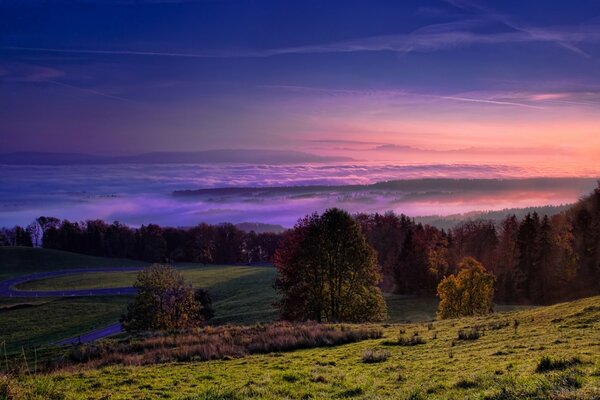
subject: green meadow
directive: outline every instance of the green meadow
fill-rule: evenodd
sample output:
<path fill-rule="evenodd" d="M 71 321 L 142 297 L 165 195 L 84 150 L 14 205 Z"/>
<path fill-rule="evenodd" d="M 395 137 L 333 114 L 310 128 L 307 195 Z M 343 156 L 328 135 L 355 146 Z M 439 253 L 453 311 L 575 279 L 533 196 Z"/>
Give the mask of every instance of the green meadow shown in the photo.
<path fill-rule="evenodd" d="M 202 362 L 170 363 L 135 367 L 116 365 L 76 372 L 72 369 L 43 375 L 21 375 L 4 383 L 20 393 L 18 399 L 142 399 L 167 398 L 184 400 L 257 398 L 262 399 L 359 398 L 442 399 L 597 399 L 600 395 L 600 296 L 552 306 L 528 309 L 500 305 L 496 314 L 485 317 L 430 322 L 434 319 L 437 299 L 386 294 L 390 323 L 375 326 L 384 330 L 384 338 L 337 346 Z M 130 298 L 126 296 L 68 298 L 6 298 L 0 300 L 0 343 L 5 342 L 14 359 L 23 346 L 31 363 L 31 347 L 46 344 L 115 322 L 125 310 Z M 177 266 L 195 286 L 207 288 L 213 298 L 216 314 L 212 324 L 244 324 L 263 323 L 276 319 L 276 312 L 272 305 L 278 296 L 272 286 L 276 271 L 270 267 L 230 266 L 210 266 L 186 264 Z M 2 260 L 9 261 L 0 272 L 4 277 L 55 269 L 143 265 L 134 261 L 106 259 L 53 251 L 26 249 L 0 249 Z M 29 290 L 78 289 L 132 285 L 136 276 L 132 272 L 86 273 L 27 282 L 19 288 Z M 550 369 L 536 372 L 544 356 L 550 357 Z M 459 340 L 459 331 L 477 333 L 477 339 Z M 399 344 L 399 336 L 410 342 L 410 338 L 418 337 L 413 346 Z"/>
<path fill-rule="evenodd" d="M 48 344 L 86 332 L 118 321 L 131 298 L 127 296 L 104 296 L 100 297 L 62 298 L 0 298 L 0 343 L 6 342 L 9 351 L 14 352 L 26 347 Z M 183 263 L 177 266 L 194 286 L 208 289 L 215 309 L 215 315 L 210 324 L 247 324 L 273 321 L 278 315 L 273 306 L 278 297 L 273 285 L 276 273 L 273 267 L 210 265 Z M 142 262 L 86 256 L 62 251 L 25 248 L 0 248 L 0 276 L 4 277 L 56 270 L 86 267 L 129 267 L 147 265 Z M 104 273 L 84 273 L 30 281 L 17 286 L 22 290 L 55 290 L 103 288 L 131 286 L 136 279 L 136 272 L 108 272 Z M 434 319 L 437 306 L 437 298 L 385 294 L 390 322 L 422 322 Z M 498 310 L 509 310 L 511 306 L 498 306 Z"/>
<path fill-rule="evenodd" d="M 24 398 L 89 399 L 244 399 L 248 398 L 267 399 L 472 399 L 597 399 L 600 395 L 600 296 L 528 310 L 498 313 L 485 317 L 438 321 L 431 323 L 380 325 L 384 331 L 384 338 L 337 346 L 214 361 L 158 364 L 137 367 L 118 365 L 94 369 L 72 370 L 42 375 L 22 376 L 11 384 L 22 389 Z M 419 345 L 399 345 L 398 337 L 410 338 L 416 336 L 421 338 Z M 459 340 L 460 330 L 479 332 L 476 338 Z M 374 359 L 364 357 L 373 353 L 379 356 Z"/>

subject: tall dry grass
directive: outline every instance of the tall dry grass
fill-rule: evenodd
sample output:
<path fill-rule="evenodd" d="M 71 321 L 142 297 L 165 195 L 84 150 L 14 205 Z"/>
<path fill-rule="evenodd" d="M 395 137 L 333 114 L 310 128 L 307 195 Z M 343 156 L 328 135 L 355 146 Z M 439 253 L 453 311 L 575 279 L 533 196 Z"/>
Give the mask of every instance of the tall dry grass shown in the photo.
<path fill-rule="evenodd" d="M 328 325 L 312 323 L 298 324 L 283 322 L 268 324 L 260 324 L 252 326 L 233 326 L 207 327 L 192 331 L 168 335 L 149 335 L 145 337 L 116 341 L 108 341 L 95 344 L 77 346 L 71 349 L 68 355 L 67 364 L 87 364 L 98 366 L 111 364 L 140 365 L 170 362 L 199 361 L 243 357 L 252 354 L 290 351 L 299 349 L 334 346 L 369 339 L 381 338 L 383 333 L 380 329 L 342 325 Z"/>

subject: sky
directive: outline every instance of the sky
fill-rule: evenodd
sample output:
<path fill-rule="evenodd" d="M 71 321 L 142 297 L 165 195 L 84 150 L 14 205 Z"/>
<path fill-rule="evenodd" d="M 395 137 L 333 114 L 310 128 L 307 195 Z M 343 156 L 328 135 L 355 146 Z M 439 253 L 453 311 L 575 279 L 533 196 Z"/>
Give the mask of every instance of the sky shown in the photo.
<path fill-rule="evenodd" d="M 600 1 L 537 1 L 446 0 L 442 1 L 364 1 L 106 0 L 69 1 L 0 0 L 0 152 L 42 151 L 118 155 L 157 151 L 195 151 L 227 148 L 296 150 L 381 163 L 488 163 L 512 165 L 568 176 L 597 174 L 600 145 Z"/>

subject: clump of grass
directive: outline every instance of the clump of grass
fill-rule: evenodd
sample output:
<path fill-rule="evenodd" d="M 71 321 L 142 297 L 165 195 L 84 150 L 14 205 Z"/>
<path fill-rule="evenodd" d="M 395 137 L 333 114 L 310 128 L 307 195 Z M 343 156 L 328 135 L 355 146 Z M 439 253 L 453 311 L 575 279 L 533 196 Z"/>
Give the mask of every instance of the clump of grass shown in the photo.
<path fill-rule="evenodd" d="M 468 389 L 475 388 L 479 386 L 480 386 L 480 379 L 476 378 L 468 379 L 470 378 L 462 378 L 454 384 L 455 389 L 456 388 L 463 389 Z"/>
<path fill-rule="evenodd" d="M 418 331 L 415 331 L 412 336 L 408 337 L 404 335 L 406 331 L 404 329 L 400 329 L 400 334 L 397 340 L 386 341 L 382 344 L 389 346 L 413 346 L 423 344 L 427 342 L 420 335 Z"/>
<path fill-rule="evenodd" d="M 420 336 L 416 335 L 409 338 L 402 336 L 398 338 L 398 342 L 397 344 L 401 346 L 412 346 L 424 344 L 427 342 Z"/>
<path fill-rule="evenodd" d="M 0 373 L 0 399 L 14 399 L 22 397 L 22 389 L 17 383 L 15 379 L 11 376 Z"/>
<path fill-rule="evenodd" d="M 363 388 L 358 387 L 356 388 L 348 389 L 338 394 L 336 397 L 343 398 L 347 398 L 359 396 L 363 394 L 364 392 Z"/>
<path fill-rule="evenodd" d="M 201 393 L 196 395 L 183 398 L 183 400 L 234 400 L 243 399 L 240 395 L 233 391 L 227 391 L 219 390 L 211 388 Z"/>
<path fill-rule="evenodd" d="M 424 394 L 419 389 L 411 391 L 406 397 L 406 400 L 423 400 L 426 398 Z"/>
<path fill-rule="evenodd" d="M 458 340 L 470 341 L 479 339 L 482 335 L 482 332 L 478 329 L 474 328 L 471 328 L 467 329 L 460 329 L 458 333 Z"/>
<path fill-rule="evenodd" d="M 286 373 L 282 375 L 282 380 L 286 382 L 292 383 L 296 382 L 301 379 L 300 378 L 298 375 L 289 373 Z"/>
<path fill-rule="evenodd" d="M 386 361 L 392 354 L 388 351 L 379 350 L 373 349 L 365 350 L 362 356 L 362 363 L 378 363 Z"/>
<path fill-rule="evenodd" d="M 269 324 L 258 324 L 254 326 L 236 326 L 206 327 L 199 330 L 171 335 L 158 335 L 116 342 L 104 342 L 74 347 L 69 353 L 70 363 L 87 363 L 97 366 L 113 364 L 141 365 L 170 362 L 204 361 L 218 359 L 229 359 L 254 354 L 272 353 L 319 347 L 327 347 L 356 342 L 361 340 L 381 338 L 383 334 L 380 329 L 351 327 L 344 325 L 331 325 L 310 323 L 306 324 L 295 324 L 284 322 Z"/>
<path fill-rule="evenodd" d="M 536 368 L 536 372 L 541 373 L 556 370 L 564 370 L 566 369 L 582 363 L 581 359 L 577 357 L 573 357 L 569 359 L 554 359 L 548 356 L 543 356 L 538 364 Z"/>
<path fill-rule="evenodd" d="M 556 390 L 565 389 L 580 389 L 583 385 L 582 372 L 576 369 L 572 369 L 570 370 L 564 371 L 555 377 L 553 382 Z"/>

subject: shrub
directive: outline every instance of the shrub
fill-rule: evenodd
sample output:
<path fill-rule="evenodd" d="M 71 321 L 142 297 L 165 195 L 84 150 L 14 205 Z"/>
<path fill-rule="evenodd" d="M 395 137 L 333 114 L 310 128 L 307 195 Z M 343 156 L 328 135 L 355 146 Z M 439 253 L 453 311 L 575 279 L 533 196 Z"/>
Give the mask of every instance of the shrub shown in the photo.
<path fill-rule="evenodd" d="M 417 335 L 418 336 L 413 336 L 409 338 L 402 336 L 398 338 L 398 342 L 397 344 L 401 346 L 413 346 L 423 344 L 427 343 L 426 342 L 422 337 Z"/>
<path fill-rule="evenodd" d="M 576 365 L 581 364 L 581 360 L 577 356 L 569 359 L 553 359 L 548 356 L 543 356 L 537 366 L 536 372 L 542 373 L 554 370 L 564 370 L 568 368 Z"/>
<path fill-rule="evenodd" d="M 173 267 L 165 265 L 155 264 L 140 272 L 134 285 L 137 291 L 134 301 L 128 305 L 127 312 L 122 318 L 123 327 L 129 332 L 152 331 L 172 331 L 191 328 L 199 325 L 203 317 L 201 300 L 209 301 L 211 299 L 201 291 L 195 292 L 190 284 L 184 280 L 182 274 Z"/>
<path fill-rule="evenodd" d="M 368 349 L 370 350 L 365 350 L 362 357 L 362 362 L 365 363 L 377 363 L 386 361 L 391 355 L 392 354 L 388 351 L 377 350 L 373 349 Z"/>
<path fill-rule="evenodd" d="M 468 341 L 475 340 L 479 339 L 482 335 L 481 331 L 475 328 L 472 328 L 468 329 L 460 329 L 458 333 L 458 339 L 460 340 L 464 340 Z"/>
<path fill-rule="evenodd" d="M 389 346 L 413 346 L 423 344 L 427 342 L 420 336 L 418 331 L 415 331 L 411 337 L 404 336 L 405 330 L 401 328 L 400 334 L 397 340 L 393 341 L 386 341 L 382 344 Z"/>

